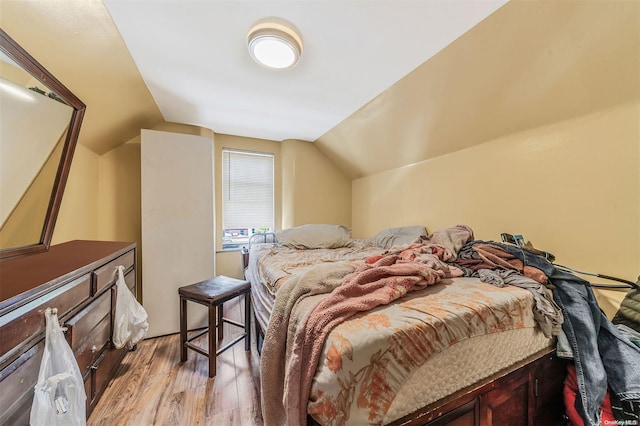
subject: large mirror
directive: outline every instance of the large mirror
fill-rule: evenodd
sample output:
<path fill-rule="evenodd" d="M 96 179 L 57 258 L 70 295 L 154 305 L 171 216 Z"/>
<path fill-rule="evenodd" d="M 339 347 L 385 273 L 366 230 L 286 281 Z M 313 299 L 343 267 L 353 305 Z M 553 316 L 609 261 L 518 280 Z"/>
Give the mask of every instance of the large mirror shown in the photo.
<path fill-rule="evenodd" d="M 0 28 L 0 260 L 47 250 L 50 244 L 85 109 L 85 105 Z"/>

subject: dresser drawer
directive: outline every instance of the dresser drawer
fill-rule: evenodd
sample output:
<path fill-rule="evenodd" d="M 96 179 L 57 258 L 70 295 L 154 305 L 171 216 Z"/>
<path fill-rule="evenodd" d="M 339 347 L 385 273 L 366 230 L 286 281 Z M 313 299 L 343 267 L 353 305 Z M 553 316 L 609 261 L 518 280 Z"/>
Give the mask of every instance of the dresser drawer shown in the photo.
<path fill-rule="evenodd" d="M 105 288 L 116 281 L 117 277 L 117 270 L 118 266 L 124 266 L 125 271 L 132 267 L 134 265 L 135 257 L 135 251 L 131 250 L 103 266 L 93 272 L 93 294 L 98 294 Z"/>
<path fill-rule="evenodd" d="M 89 383 L 90 387 L 90 391 L 86 395 L 88 400 L 90 400 L 92 405 L 97 398 L 97 382 L 105 382 L 105 380 L 108 380 L 106 365 L 106 361 L 108 356 L 108 350 L 104 350 L 99 356 L 92 364 L 90 368 L 90 373 L 87 378 L 85 382 L 85 389 Z"/>
<path fill-rule="evenodd" d="M 95 403 L 100 397 L 106 388 L 114 373 L 127 351 L 126 347 L 120 349 L 116 349 L 109 345 L 91 365 L 90 372 L 86 378 L 85 383 L 85 389 L 87 389 L 87 401 L 90 401 L 88 412 L 89 413 L 93 410 Z"/>
<path fill-rule="evenodd" d="M 33 399 L 33 388 L 37 382 L 40 365 L 44 348 L 44 341 L 41 341 L 38 345 L 34 346 L 0 372 L 0 424 L 22 424 L 17 419 L 24 410 L 30 411 L 30 407 Z M 26 418 L 28 424 L 28 414 Z"/>
<path fill-rule="evenodd" d="M 111 331 L 110 324 L 110 315 L 106 315 L 101 321 L 90 333 L 90 334 L 84 341 L 80 348 L 75 351 L 75 355 L 81 374 L 84 376 L 87 372 L 95 359 L 105 346 L 110 338 Z"/>
<path fill-rule="evenodd" d="M 104 317 L 110 318 L 111 304 L 111 292 L 105 292 L 95 300 L 88 305 L 77 314 L 65 322 L 64 326 L 68 329 L 65 332 L 68 343 L 74 351 L 82 344 L 83 340 L 89 336 L 91 331 L 96 325 L 102 321 Z"/>
<path fill-rule="evenodd" d="M 0 317 L 0 360 L 13 349 L 17 348 L 21 343 L 44 331 L 46 325 L 44 313 L 47 307 L 58 309 L 58 318 L 62 318 L 73 309 L 90 297 L 90 275 L 87 274 L 55 290 L 43 297 L 28 303 Z"/>
<path fill-rule="evenodd" d="M 108 382 L 111 377 L 110 373 L 111 369 L 110 354 L 110 350 L 105 350 L 100 356 L 94 363 L 92 367 L 93 381 L 92 394 L 92 398 L 99 397 L 106 386 Z"/>

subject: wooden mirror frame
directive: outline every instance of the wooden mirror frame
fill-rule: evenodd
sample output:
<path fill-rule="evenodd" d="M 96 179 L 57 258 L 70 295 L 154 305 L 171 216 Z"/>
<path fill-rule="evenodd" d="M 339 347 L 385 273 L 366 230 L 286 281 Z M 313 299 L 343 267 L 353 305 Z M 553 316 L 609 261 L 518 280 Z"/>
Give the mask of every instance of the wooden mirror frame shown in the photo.
<path fill-rule="evenodd" d="M 22 67 L 26 71 L 61 98 L 73 109 L 69 125 L 50 198 L 39 242 L 23 246 L 0 249 L 0 261 L 7 259 L 48 250 L 51 242 L 66 183 L 86 106 L 68 89 L 50 73 L 46 69 L 0 28 L 0 50 Z"/>

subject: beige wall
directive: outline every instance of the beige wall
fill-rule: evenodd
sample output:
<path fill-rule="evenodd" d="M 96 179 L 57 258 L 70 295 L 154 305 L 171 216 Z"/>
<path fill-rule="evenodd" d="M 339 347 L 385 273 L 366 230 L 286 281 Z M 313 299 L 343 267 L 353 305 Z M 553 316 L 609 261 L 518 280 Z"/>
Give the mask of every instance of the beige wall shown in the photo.
<path fill-rule="evenodd" d="M 640 262 L 640 194 L 639 177 L 640 103 L 633 103 L 508 136 L 451 154 L 355 180 L 353 184 L 353 229 L 355 237 L 368 237 L 384 227 L 423 224 L 431 231 L 458 223 L 469 224 L 474 230 L 478 239 L 499 240 L 501 232 L 521 233 L 537 247 L 555 253 L 557 262 L 577 269 L 633 279 L 638 275 Z M 610 315 L 616 308 L 623 293 L 609 293 L 600 298 L 603 307 Z"/>
<path fill-rule="evenodd" d="M 99 204 L 98 219 L 100 225 L 98 239 L 103 240 L 128 241 L 137 243 L 137 296 L 141 300 L 142 255 L 141 238 L 141 153 L 140 136 L 133 139 L 101 156 L 99 162 Z"/>
<path fill-rule="evenodd" d="M 318 148 L 315 144 L 297 140 L 287 140 L 282 143 L 282 193 L 283 198 L 282 229 L 310 223 L 330 223 L 351 226 L 351 182 Z"/>
<path fill-rule="evenodd" d="M 51 244 L 56 244 L 77 239 L 94 240 L 99 238 L 99 169 L 100 157 L 92 151 L 82 145 L 78 144 L 75 151 L 60 209 Z"/>
<path fill-rule="evenodd" d="M 99 203 L 99 238 L 105 240 L 140 241 L 140 213 L 141 209 L 140 188 L 140 138 L 138 137 L 99 157 L 99 190 L 100 194 Z"/>

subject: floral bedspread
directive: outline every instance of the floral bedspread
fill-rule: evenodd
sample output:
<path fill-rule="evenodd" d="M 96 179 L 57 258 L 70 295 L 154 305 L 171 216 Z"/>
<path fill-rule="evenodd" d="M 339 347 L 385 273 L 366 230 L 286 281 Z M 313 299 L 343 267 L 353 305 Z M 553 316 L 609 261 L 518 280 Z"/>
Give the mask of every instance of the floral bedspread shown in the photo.
<path fill-rule="evenodd" d="M 536 326 L 532 310 L 532 298 L 528 292 L 512 287 L 497 288 L 473 278 L 445 279 L 433 286 L 417 291 L 394 303 L 355 316 L 334 328 L 327 338 L 312 385 L 308 411 L 320 424 L 380 424 L 396 394 L 411 374 L 433 356 L 459 341 L 480 335 Z"/>
<path fill-rule="evenodd" d="M 382 254 L 385 250 L 378 247 L 367 245 L 363 243 L 354 243 L 353 247 L 345 247 L 330 249 L 299 250 L 282 246 L 272 246 L 268 245 L 258 246 L 252 256 L 260 258 L 258 273 L 261 281 L 272 295 L 276 294 L 277 290 L 287 279 L 296 274 L 300 274 L 320 263 L 351 261 L 356 264 L 371 256 Z"/>

